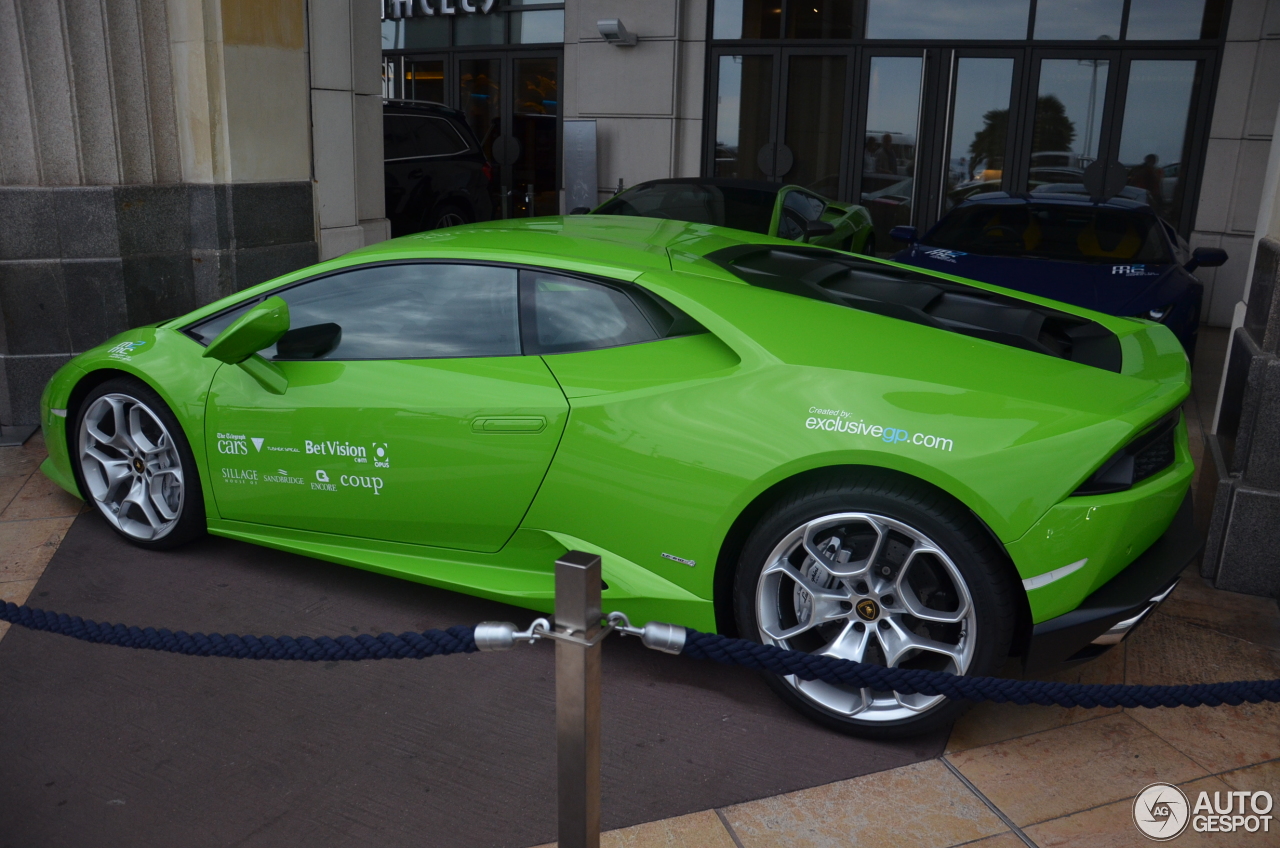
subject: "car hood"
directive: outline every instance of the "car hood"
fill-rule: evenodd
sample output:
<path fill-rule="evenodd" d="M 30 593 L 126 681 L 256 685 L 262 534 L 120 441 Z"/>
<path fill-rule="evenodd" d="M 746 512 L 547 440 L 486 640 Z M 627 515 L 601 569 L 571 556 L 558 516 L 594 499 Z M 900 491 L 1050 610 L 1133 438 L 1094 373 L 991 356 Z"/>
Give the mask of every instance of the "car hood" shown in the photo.
<path fill-rule="evenodd" d="M 1161 304 L 1146 302 L 1176 271 L 1177 265 L 1105 264 L 1078 263 L 1029 258 L 992 256 L 931 247 L 927 245 L 915 245 L 892 257 L 897 262 L 977 280 L 1113 315 L 1134 315 Z"/>

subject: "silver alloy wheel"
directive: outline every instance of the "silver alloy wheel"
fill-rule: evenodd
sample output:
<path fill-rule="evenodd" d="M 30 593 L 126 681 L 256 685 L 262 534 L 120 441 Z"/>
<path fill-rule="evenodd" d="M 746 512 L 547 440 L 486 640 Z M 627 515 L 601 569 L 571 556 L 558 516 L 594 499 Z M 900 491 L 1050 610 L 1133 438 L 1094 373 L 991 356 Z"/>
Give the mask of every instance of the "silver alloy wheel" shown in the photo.
<path fill-rule="evenodd" d="M 920 531 L 897 520 L 876 514 L 852 512 L 829 515 L 807 522 L 789 533 L 771 552 L 756 586 L 756 608 L 760 637 L 766 644 L 892 667 L 903 666 L 965 674 L 973 657 L 977 623 L 972 597 L 958 568 L 942 548 Z M 922 714 L 943 700 L 942 696 L 908 695 L 802 680 L 791 675 L 782 678 L 805 700 L 836 716 L 870 722 L 897 721 Z"/>
<path fill-rule="evenodd" d="M 81 472 L 90 494 L 104 517 L 129 537 L 144 541 L 158 540 L 171 531 L 181 517 L 184 495 L 184 475 L 180 456 L 173 438 L 157 415 L 141 401 L 126 394 L 110 393 L 95 400 L 82 418 L 79 430 L 79 447 Z"/>
<path fill-rule="evenodd" d="M 438 219 L 436 229 L 441 229 L 454 226 L 462 225 L 468 223 L 461 214 L 454 212 L 447 212 Z"/>

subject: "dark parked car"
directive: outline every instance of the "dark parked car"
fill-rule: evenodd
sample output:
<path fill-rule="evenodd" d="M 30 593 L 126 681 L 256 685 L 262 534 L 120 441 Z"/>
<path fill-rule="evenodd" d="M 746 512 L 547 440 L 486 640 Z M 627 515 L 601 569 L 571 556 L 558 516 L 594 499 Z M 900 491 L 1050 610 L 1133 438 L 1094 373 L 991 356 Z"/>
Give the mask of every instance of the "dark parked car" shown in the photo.
<path fill-rule="evenodd" d="M 393 236 L 490 219 L 492 211 L 489 189 L 491 169 L 473 132 L 466 122 L 464 112 L 440 104 L 421 102 L 384 101 L 384 163 L 386 210 Z"/>
<path fill-rule="evenodd" d="M 974 196 L 952 210 L 917 242 L 915 227 L 896 227 L 893 236 L 912 244 L 891 258 L 898 262 L 978 280 L 1113 315 L 1133 317 L 1164 323 L 1178 337 L 1189 357 L 1193 355 L 1202 308 L 1203 286 L 1191 272 L 1197 267 L 1217 267 L 1227 260 L 1225 250 L 1203 247 L 1192 251 L 1184 240 L 1144 202 L 1121 196 L 1095 203 L 1085 195 L 1038 190 L 1025 196 L 995 192 Z"/>

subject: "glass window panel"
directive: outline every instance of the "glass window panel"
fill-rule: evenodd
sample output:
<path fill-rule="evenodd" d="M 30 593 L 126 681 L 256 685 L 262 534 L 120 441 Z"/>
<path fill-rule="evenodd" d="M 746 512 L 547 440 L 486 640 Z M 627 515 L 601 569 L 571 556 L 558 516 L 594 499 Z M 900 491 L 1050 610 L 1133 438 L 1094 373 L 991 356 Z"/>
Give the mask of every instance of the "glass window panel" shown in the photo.
<path fill-rule="evenodd" d="M 761 149 L 771 142 L 771 117 L 773 57 L 766 55 L 728 55 L 719 57 L 714 164 L 714 177 L 766 179 L 758 161 Z"/>
<path fill-rule="evenodd" d="M 502 44 L 505 40 L 505 21 L 507 14 L 469 14 L 456 17 L 454 36 L 456 45 L 475 45 Z"/>
<path fill-rule="evenodd" d="M 449 18 L 445 17 L 434 16 L 432 17 L 417 17 L 400 20 L 404 30 L 404 42 L 402 46 L 408 49 L 417 49 L 447 47 L 450 42 L 450 35 Z"/>
<path fill-rule="evenodd" d="M 1134 40 L 1186 40 L 1217 36 L 1216 15 L 1206 14 L 1205 0 L 1131 0 L 1126 38 Z M 1202 35 L 1207 23 L 1213 35 Z M 1221 10 L 1217 7 L 1216 11 L 1219 16 Z"/>
<path fill-rule="evenodd" d="M 914 177 L 920 105 L 920 92 L 923 57 L 892 57 L 878 56 L 871 59 L 866 118 L 866 134 L 860 147 L 862 157 L 861 202 L 870 212 L 875 229 L 875 237 L 881 253 L 893 250 L 889 232 L 895 226 L 911 223 L 914 200 Z"/>
<path fill-rule="evenodd" d="M 781 0 L 716 0 L 713 19 L 713 39 L 779 38 L 781 34 Z"/>
<path fill-rule="evenodd" d="M 511 15 L 511 43 L 522 44 L 545 43 L 564 43 L 564 10 L 544 10 L 515 13 Z"/>
<path fill-rule="evenodd" d="M 1026 39 L 1029 19 L 1030 0 L 985 0 L 979 8 L 972 0 L 867 0 L 867 37 L 879 39 L 990 39 Z"/>
<path fill-rule="evenodd" d="M 943 200 L 943 213 L 971 194 L 1001 190 L 1009 124 L 1009 112 L 1014 64 L 1012 58 L 959 58 L 956 64 L 955 89 L 951 108 L 952 120 L 950 129 L 946 189 Z"/>
<path fill-rule="evenodd" d="M 398 264 L 360 268 L 315 280 L 277 293 L 289 306 L 291 330 L 332 322 L 341 326 L 341 338 L 336 348 L 319 358 L 328 360 L 441 358 L 483 356 L 520 355 L 516 269 L 473 265 L 422 264 Z M 248 305 L 193 328 L 191 333 L 206 344 L 252 305 Z M 275 346 L 261 352 L 267 358 L 275 358 Z"/>
<path fill-rule="evenodd" d="M 1047 184 L 1083 184 L 1083 169 L 1097 158 L 1110 61 L 1102 59 L 1049 59 L 1041 61 L 1039 88 L 1034 120 L 1032 145 L 1027 186 L 1032 190 Z"/>
<path fill-rule="evenodd" d="M 467 150 L 468 145 L 450 123 L 444 119 L 418 115 L 389 114 L 384 117 L 384 156 L 386 160 L 450 155 Z"/>
<path fill-rule="evenodd" d="M 558 59 L 554 57 L 516 58 L 513 62 L 513 87 L 514 95 L 512 134 L 520 146 L 520 154 L 512 166 L 513 183 L 517 191 L 512 214 L 519 216 L 531 215 L 526 199 L 529 186 L 533 186 L 534 215 L 551 215 L 559 213 L 557 170 Z"/>
<path fill-rule="evenodd" d="M 590 350 L 656 340 L 658 335 L 637 306 L 621 291 L 599 284 L 540 271 L 526 270 L 523 275 L 528 307 L 532 318 L 532 333 L 539 353 L 551 353 Z"/>
<path fill-rule="evenodd" d="M 382 47 L 383 50 L 399 49 L 404 47 L 404 38 L 403 21 L 394 19 L 384 19 L 381 23 Z"/>
<path fill-rule="evenodd" d="M 854 0 L 795 0 L 788 5 L 787 35 L 791 38 L 806 39 L 831 38 L 848 39 L 854 36 Z"/>
<path fill-rule="evenodd" d="M 1034 38 L 1044 40 L 1114 40 L 1119 39 L 1124 0 L 1037 0 Z"/>
<path fill-rule="evenodd" d="M 1193 94 L 1199 78 L 1200 62 L 1195 60 L 1133 60 L 1130 65 L 1119 152 L 1120 163 L 1130 170 L 1128 184 L 1147 191 L 1152 207 L 1165 219 L 1176 224 L 1180 219 L 1185 188 L 1186 170 L 1184 166 L 1190 134 L 1188 130 Z"/>
<path fill-rule="evenodd" d="M 422 101 L 444 102 L 444 60 L 418 60 L 406 58 L 404 68 L 403 99 Z"/>
<path fill-rule="evenodd" d="M 459 106 L 465 114 L 467 122 L 481 144 L 487 162 L 496 162 L 492 146 L 502 133 L 501 120 L 501 60 L 496 58 L 463 59 L 458 62 L 458 80 Z M 490 181 L 489 190 L 493 210 L 505 210 L 503 192 L 510 186 L 503 186 L 497 178 Z"/>
<path fill-rule="evenodd" d="M 788 182 L 804 186 L 830 197 L 835 197 L 839 192 L 840 170 L 846 97 L 846 58 L 842 56 L 792 56 L 789 62 L 785 144 L 791 149 L 794 163 L 789 171 L 778 175 Z"/>

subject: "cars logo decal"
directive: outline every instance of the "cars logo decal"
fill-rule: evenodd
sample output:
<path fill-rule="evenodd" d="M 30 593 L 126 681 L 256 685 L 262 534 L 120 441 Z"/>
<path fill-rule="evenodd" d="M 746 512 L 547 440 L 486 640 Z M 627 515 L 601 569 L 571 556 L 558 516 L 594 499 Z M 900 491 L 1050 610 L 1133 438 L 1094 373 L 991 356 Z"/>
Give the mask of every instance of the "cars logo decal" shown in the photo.
<path fill-rule="evenodd" d="M 217 449 L 219 453 L 226 455 L 248 455 L 246 436 L 240 434 L 231 434 L 218 432 L 217 435 Z"/>

